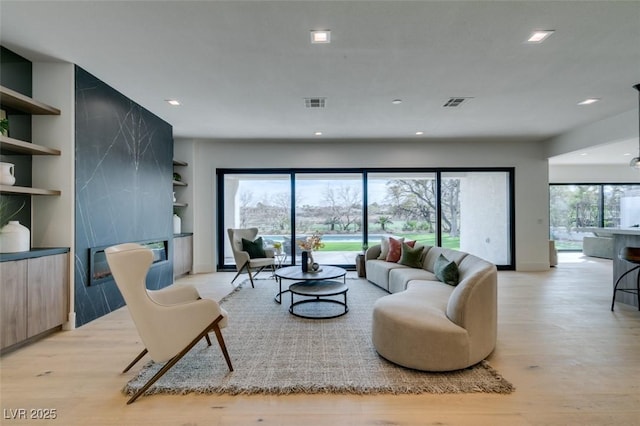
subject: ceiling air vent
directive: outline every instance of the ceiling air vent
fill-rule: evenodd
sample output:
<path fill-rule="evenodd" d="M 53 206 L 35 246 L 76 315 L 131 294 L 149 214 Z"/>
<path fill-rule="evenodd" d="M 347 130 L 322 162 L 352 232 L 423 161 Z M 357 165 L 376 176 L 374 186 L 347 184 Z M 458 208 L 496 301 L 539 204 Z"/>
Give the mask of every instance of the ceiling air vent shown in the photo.
<path fill-rule="evenodd" d="M 451 107 L 451 108 L 455 107 L 459 107 L 465 100 L 470 99 L 469 97 L 452 97 L 442 106 L 445 107 Z"/>
<path fill-rule="evenodd" d="M 312 98 L 305 98 L 305 107 L 308 108 L 324 108 L 325 104 L 326 98 L 322 97 L 316 97 Z"/>

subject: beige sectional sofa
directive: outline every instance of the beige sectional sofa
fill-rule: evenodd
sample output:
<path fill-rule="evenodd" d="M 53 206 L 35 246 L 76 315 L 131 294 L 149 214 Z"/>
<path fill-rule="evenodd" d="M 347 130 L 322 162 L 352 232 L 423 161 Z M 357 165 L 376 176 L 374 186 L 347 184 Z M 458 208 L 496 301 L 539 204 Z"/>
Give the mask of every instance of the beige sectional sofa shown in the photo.
<path fill-rule="evenodd" d="M 421 260 L 422 268 L 412 267 L 380 259 L 381 245 L 369 247 L 365 255 L 366 276 L 369 281 L 392 293 L 377 300 L 374 306 L 372 334 L 373 343 L 378 353 L 387 360 L 405 367 L 427 371 L 448 371 L 466 368 L 484 360 L 495 349 L 497 330 L 497 266 L 475 256 L 459 251 L 437 247 L 425 247 Z M 440 282 L 434 273 L 435 260 L 442 254 L 447 259 L 456 263 L 459 275 L 458 284 L 454 286 Z"/>

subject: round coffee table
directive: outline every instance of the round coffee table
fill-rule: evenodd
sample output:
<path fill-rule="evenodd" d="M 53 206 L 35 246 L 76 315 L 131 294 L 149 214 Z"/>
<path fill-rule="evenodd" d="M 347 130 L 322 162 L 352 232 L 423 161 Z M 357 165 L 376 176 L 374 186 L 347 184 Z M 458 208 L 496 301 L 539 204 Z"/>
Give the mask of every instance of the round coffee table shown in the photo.
<path fill-rule="evenodd" d="M 291 304 L 289 310 L 290 313 L 299 317 L 313 319 L 326 319 L 335 318 L 344 315 L 348 312 L 347 297 L 348 286 L 344 283 L 338 281 L 318 280 L 313 280 L 309 281 L 302 281 L 288 286 L 291 293 Z M 344 307 L 344 311 L 337 314 L 323 315 L 324 314 L 314 315 L 309 315 L 298 312 L 295 312 L 295 307 L 307 303 L 330 303 L 339 305 Z M 294 302 L 294 294 L 312 298 L 300 300 Z M 338 296 L 343 294 L 344 301 L 327 298 L 331 296 Z"/>
<path fill-rule="evenodd" d="M 279 291 L 275 298 L 276 303 L 281 303 L 282 294 L 291 291 L 288 289 L 282 291 L 282 280 L 284 279 L 302 282 L 307 281 L 319 281 L 330 280 L 342 277 L 345 284 L 346 284 L 346 270 L 342 268 L 334 266 L 321 265 L 319 270 L 315 272 L 302 272 L 301 266 L 292 266 L 281 268 L 276 270 L 275 275 L 279 285 Z"/>

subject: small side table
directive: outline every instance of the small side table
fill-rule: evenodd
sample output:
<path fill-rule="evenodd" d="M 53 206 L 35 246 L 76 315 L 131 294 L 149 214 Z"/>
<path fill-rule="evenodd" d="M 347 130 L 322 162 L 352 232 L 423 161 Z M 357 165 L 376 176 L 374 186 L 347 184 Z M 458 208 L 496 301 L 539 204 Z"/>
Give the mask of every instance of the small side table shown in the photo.
<path fill-rule="evenodd" d="M 339 317 L 346 314 L 348 311 L 347 298 L 348 286 L 344 283 L 336 281 L 320 280 L 318 281 L 304 281 L 295 283 L 289 286 L 289 290 L 291 294 L 291 302 L 289 312 L 294 315 L 302 318 L 313 319 L 329 319 Z M 344 308 L 342 312 L 324 315 L 321 313 L 317 315 L 309 315 L 294 311 L 294 307 L 309 303 L 327 303 L 336 304 Z M 294 295 L 309 297 L 312 299 L 307 299 L 299 300 L 294 302 Z M 327 297 L 334 296 L 340 296 L 344 297 L 343 301 L 331 299 Z"/>
<path fill-rule="evenodd" d="M 281 268 L 283 263 L 286 259 L 287 258 L 287 254 L 285 253 L 276 253 L 274 256 L 276 260 L 276 268 Z"/>
<path fill-rule="evenodd" d="M 365 256 L 364 254 L 363 254 L 359 254 L 356 256 L 356 260 L 355 264 L 358 277 L 361 277 L 366 278 Z"/>

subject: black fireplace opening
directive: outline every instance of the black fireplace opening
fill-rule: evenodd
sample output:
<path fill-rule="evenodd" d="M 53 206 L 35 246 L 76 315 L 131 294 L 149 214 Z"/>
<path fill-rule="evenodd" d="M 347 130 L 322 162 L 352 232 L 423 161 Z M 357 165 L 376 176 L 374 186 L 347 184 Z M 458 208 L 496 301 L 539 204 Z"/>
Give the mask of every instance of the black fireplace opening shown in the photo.
<path fill-rule="evenodd" d="M 106 245 L 108 246 L 93 247 L 89 249 L 89 277 L 88 286 L 95 285 L 112 280 L 112 275 L 106 259 L 105 249 L 117 244 Z M 136 241 L 135 243 L 139 244 L 151 250 L 153 254 L 153 260 L 152 267 L 168 261 L 168 240 L 151 240 L 147 241 Z"/>

